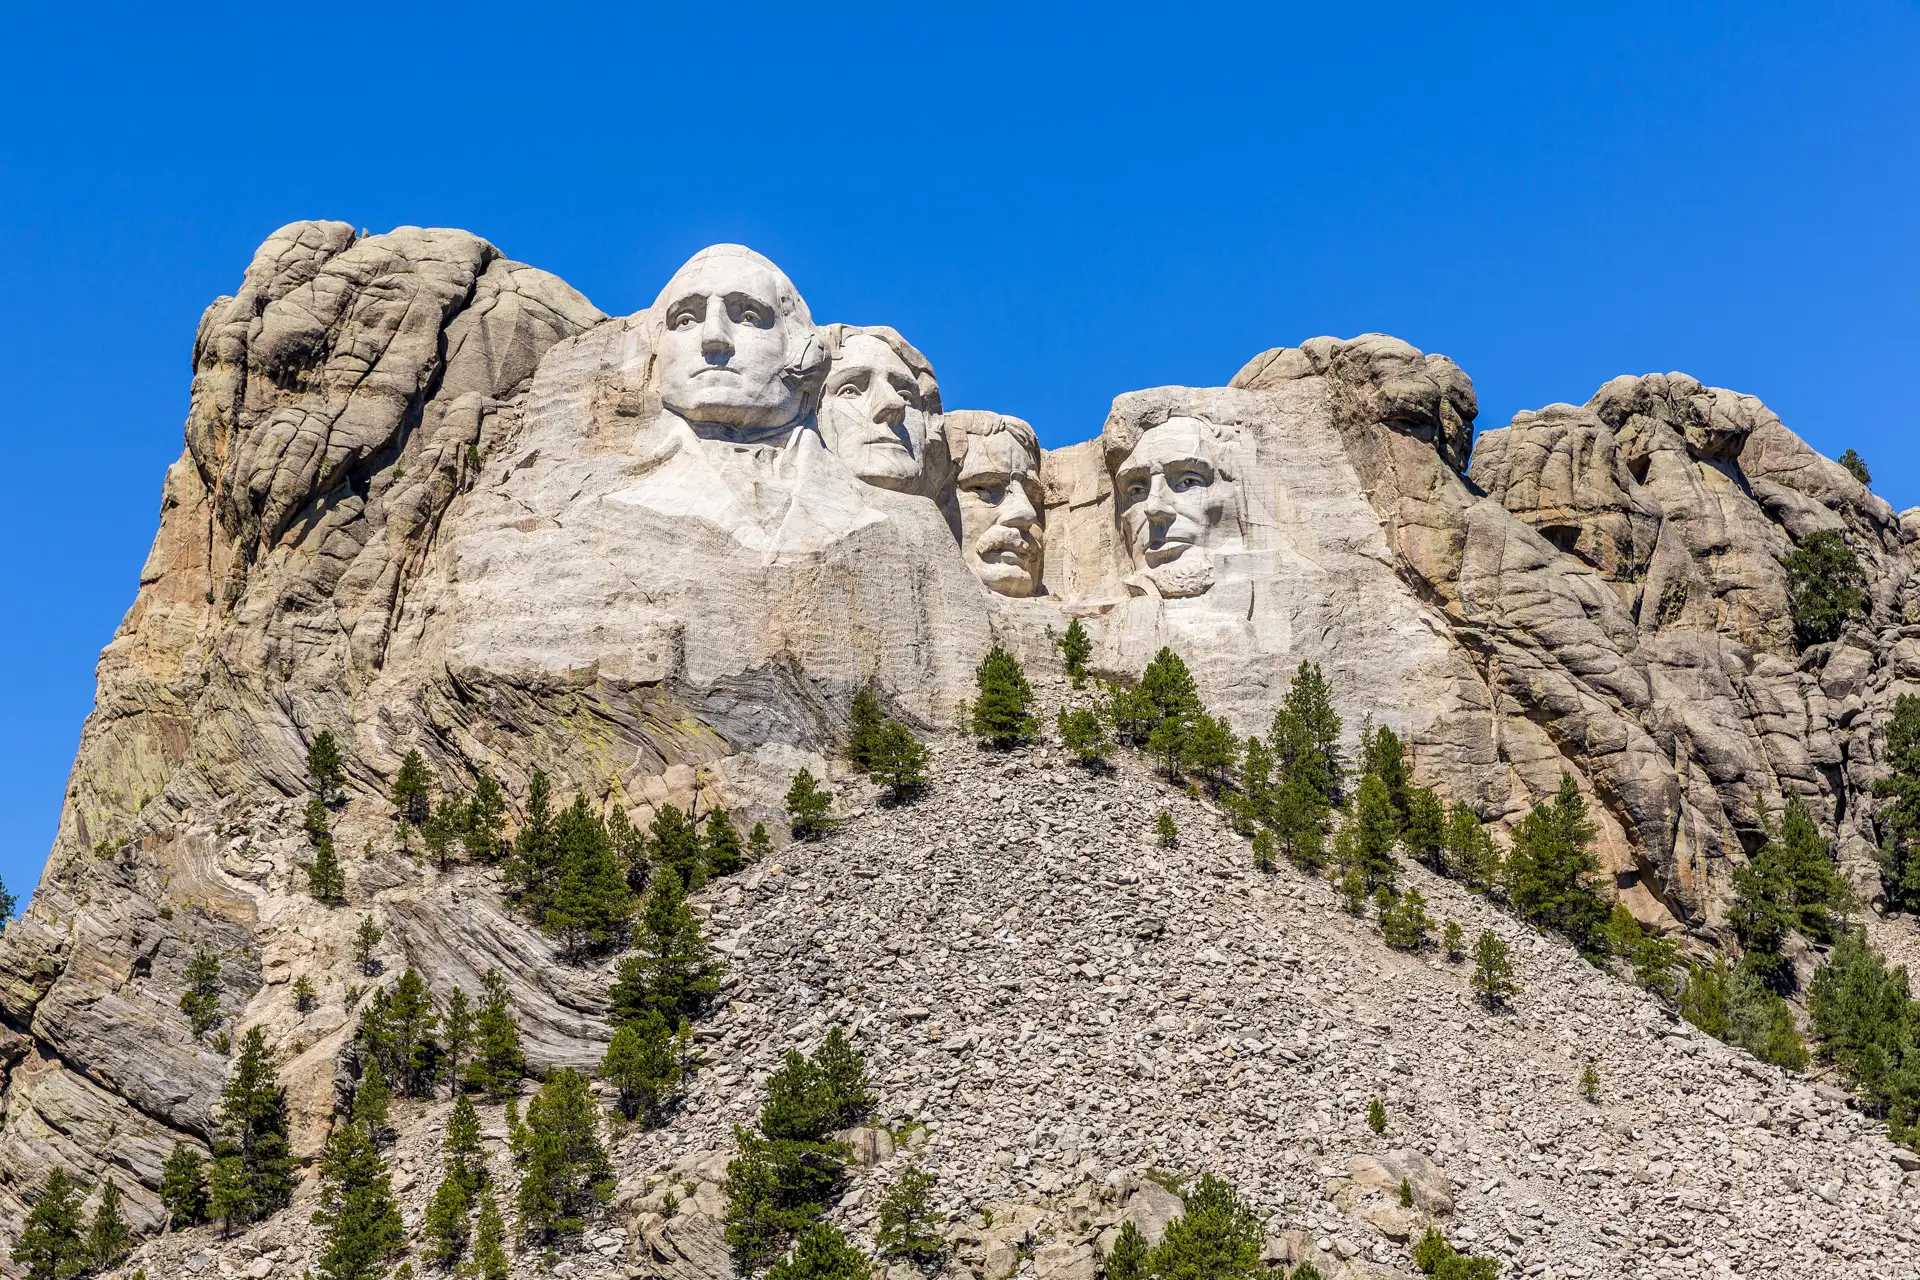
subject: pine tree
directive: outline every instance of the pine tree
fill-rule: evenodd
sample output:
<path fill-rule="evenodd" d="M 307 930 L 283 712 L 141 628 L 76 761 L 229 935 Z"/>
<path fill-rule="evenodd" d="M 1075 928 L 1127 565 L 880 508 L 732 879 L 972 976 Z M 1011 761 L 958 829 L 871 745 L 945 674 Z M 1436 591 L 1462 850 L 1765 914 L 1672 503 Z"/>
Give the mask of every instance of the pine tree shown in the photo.
<path fill-rule="evenodd" d="M 996 644 L 976 668 L 977 693 L 972 703 L 970 720 L 972 733 L 998 749 L 1008 749 L 1035 736 L 1037 726 L 1031 713 L 1034 696 L 1020 663 L 1006 650 Z"/>
<path fill-rule="evenodd" d="M 1571 775 L 1563 773 L 1555 798 L 1535 806 L 1516 830 L 1506 868 L 1508 895 L 1516 914 L 1529 922 L 1561 932 L 1587 955 L 1597 953 L 1609 911 L 1590 881 L 1600 868 L 1593 846 L 1597 830 L 1587 816 L 1586 803 Z"/>
<path fill-rule="evenodd" d="M 1104 686 L 1103 716 L 1113 727 L 1116 739 L 1121 744 L 1138 747 L 1146 745 L 1155 722 L 1152 705 L 1137 684 L 1131 685 L 1115 682 L 1105 682 Z"/>
<path fill-rule="evenodd" d="M 1798 642 L 1804 648 L 1837 638 L 1849 621 L 1864 614 L 1870 602 L 1865 574 L 1842 532 L 1826 528 L 1807 534 L 1781 563 L 1787 579 L 1788 604 Z"/>
<path fill-rule="evenodd" d="M 744 851 L 739 833 L 725 809 L 715 809 L 709 813 L 704 830 L 707 869 L 710 875 L 716 877 L 734 874 L 744 865 Z"/>
<path fill-rule="evenodd" d="M 1491 931 L 1482 931 L 1475 945 L 1475 965 L 1470 981 L 1471 989 L 1490 1008 L 1496 1008 L 1505 1003 L 1516 990 L 1507 944 Z"/>
<path fill-rule="evenodd" d="M 1425 787 L 1410 787 L 1407 792 L 1407 810 L 1401 838 L 1403 846 L 1409 856 L 1436 873 L 1445 874 L 1447 869 L 1446 859 L 1447 813 L 1436 791 Z"/>
<path fill-rule="evenodd" d="M 317 992 L 310 978 L 302 973 L 295 980 L 292 987 L 296 1011 L 303 1014 L 311 1012 L 317 1006 Z"/>
<path fill-rule="evenodd" d="M 388 1261 L 403 1250 L 405 1240 L 399 1207 L 393 1195 L 386 1168 L 372 1138 L 361 1124 L 350 1122 L 337 1128 L 329 1139 L 321 1161 L 322 1191 L 313 1222 L 326 1228 L 316 1272 L 327 1280 L 375 1280 L 386 1275 Z"/>
<path fill-rule="evenodd" d="M 850 1127 L 867 1118 L 878 1101 L 871 1092 L 863 1057 L 854 1049 L 841 1026 L 832 1026 L 812 1058 L 817 1078 L 832 1113 L 832 1128 L 839 1129 Z"/>
<path fill-rule="evenodd" d="M 486 1183 L 486 1170 L 482 1155 L 480 1122 L 472 1102 L 463 1092 L 456 1096 L 448 1118 L 442 1151 L 449 1174 L 457 1172 L 471 1190 L 476 1190 Z"/>
<path fill-rule="evenodd" d="M 87 1254 L 92 1269 L 105 1270 L 114 1268 L 131 1253 L 135 1243 L 133 1235 L 121 1212 L 122 1195 L 114 1178 L 110 1174 L 103 1185 L 88 1234 Z"/>
<path fill-rule="evenodd" d="M 496 862 L 507 852 L 507 844 L 503 835 L 506 813 L 505 797 L 498 783 L 489 772 L 483 771 L 477 778 L 474 790 L 467 802 L 465 815 L 461 827 L 462 838 L 469 859 L 483 864 Z"/>
<path fill-rule="evenodd" d="M 177 1229 L 198 1225 L 208 1218 L 208 1189 L 205 1163 L 197 1150 L 178 1142 L 164 1163 L 159 1193 L 162 1204 L 168 1211 L 170 1225 Z"/>
<path fill-rule="evenodd" d="M 1386 788 L 1395 823 L 1396 838 L 1404 827 L 1409 811 L 1409 792 L 1412 785 L 1403 742 L 1393 730 L 1384 726 L 1376 728 L 1369 724 L 1363 727 L 1361 742 L 1361 773 L 1379 778 Z"/>
<path fill-rule="evenodd" d="M 436 1038 L 438 1016 L 432 996 L 418 973 L 409 967 L 393 987 L 378 993 L 362 1013 L 358 1039 L 366 1052 L 383 1066 L 388 1084 L 413 1097 L 431 1096 L 433 1084 L 440 1072 L 441 1048 Z"/>
<path fill-rule="evenodd" d="M 616 1109 L 628 1120 L 641 1119 L 651 1121 L 678 1092 L 683 1075 L 682 1064 L 691 1030 L 683 1026 L 677 1034 L 657 1010 L 648 1008 L 641 1017 L 618 1026 L 603 1059 L 599 1076 L 613 1085 L 617 1094 Z"/>
<path fill-rule="evenodd" d="M 1127 1219 L 1123 1223 L 1106 1262 L 1105 1280 L 1150 1280 L 1150 1248 L 1144 1236 L 1132 1219 Z"/>
<path fill-rule="evenodd" d="M 1862 486 L 1871 485 L 1871 474 L 1863 459 L 1853 448 L 1849 447 L 1843 451 L 1836 461 L 1851 474 Z"/>
<path fill-rule="evenodd" d="M 451 1091 L 458 1095 L 463 1064 L 467 1061 L 474 1039 L 474 1017 L 470 1001 L 464 989 L 456 986 L 448 997 L 447 1006 L 442 1018 L 442 1067 Z"/>
<path fill-rule="evenodd" d="M 1304 784 L 1312 786 L 1329 809 L 1344 803 L 1345 764 L 1340 745 L 1342 718 L 1333 710 L 1331 690 L 1317 665 L 1302 661 L 1269 731 L 1268 745 L 1278 776 L 1296 775 Z"/>
<path fill-rule="evenodd" d="M 1446 873 L 1463 881 L 1473 891 L 1484 893 L 1500 880 L 1502 873 L 1501 861 L 1489 835 L 1477 815 L 1464 804 L 1456 804 L 1449 810 L 1446 827 L 1444 854 Z"/>
<path fill-rule="evenodd" d="M 1063 747 L 1083 766 L 1098 766 L 1104 764 L 1112 746 L 1102 718 L 1093 708 L 1083 707 L 1070 710 L 1062 707 L 1056 716 L 1056 733 Z"/>
<path fill-rule="evenodd" d="M 82 1232 L 82 1198 L 79 1189 L 64 1169 L 56 1165 L 49 1173 L 22 1224 L 11 1251 L 11 1259 L 22 1267 L 28 1280 L 69 1280 L 89 1270 L 88 1243 Z"/>
<path fill-rule="evenodd" d="M 323 802 L 330 802 L 342 792 L 346 778 L 341 751 L 330 729 L 322 729 L 314 738 L 309 747 L 306 759 L 307 769 L 317 794 Z"/>
<path fill-rule="evenodd" d="M 1250 1277 L 1258 1273 L 1264 1237 L 1260 1220 L 1227 1183 L 1211 1174 L 1203 1174 L 1197 1186 L 1184 1195 L 1184 1212 L 1167 1226 L 1161 1243 L 1152 1250 L 1149 1274 L 1171 1280 Z"/>
<path fill-rule="evenodd" d="M 624 871 L 629 892 L 637 896 L 644 893 L 650 881 L 652 868 L 645 832 L 634 825 L 623 807 L 616 805 L 609 814 L 606 823 L 609 842 L 621 867 Z"/>
<path fill-rule="evenodd" d="M 770 837 L 763 822 L 757 821 L 749 834 L 747 848 L 748 861 L 756 863 L 772 855 L 773 850 Z"/>
<path fill-rule="evenodd" d="M 1381 887 L 1393 889 L 1397 871 L 1392 851 L 1398 838 L 1399 823 L 1393 809 L 1389 788 L 1378 774 L 1369 773 L 1364 776 L 1353 801 L 1352 812 L 1342 824 L 1336 843 L 1336 857 L 1346 868 L 1359 872 L 1366 892 L 1370 894 Z"/>
<path fill-rule="evenodd" d="M 430 813 L 430 795 L 432 776 L 419 752 L 416 748 L 407 753 L 394 780 L 390 797 L 400 821 L 417 826 L 424 824 Z"/>
<path fill-rule="evenodd" d="M 768 1271 L 768 1280 L 871 1280 L 872 1268 L 868 1260 L 837 1228 L 827 1222 L 816 1222 L 801 1236 L 791 1257 L 780 1260 Z"/>
<path fill-rule="evenodd" d="M 511 1263 L 504 1248 L 505 1236 L 505 1224 L 491 1192 L 484 1192 L 481 1196 L 477 1227 L 468 1273 L 477 1280 L 511 1280 Z"/>
<path fill-rule="evenodd" d="M 484 995 L 476 1017 L 473 1058 L 465 1067 L 462 1079 L 468 1087 L 482 1090 L 494 1098 L 508 1096 L 525 1076 L 525 1061 L 517 1025 L 504 981 L 497 970 L 490 969 L 484 980 Z"/>
<path fill-rule="evenodd" d="M 550 1075 L 528 1107 L 525 1126 L 529 1136 L 517 1202 L 522 1232 L 530 1239 L 545 1245 L 580 1233 L 595 1210 L 609 1198 L 614 1181 L 610 1161 L 598 1138 L 598 1114 L 585 1076 L 565 1068 Z"/>
<path fill-rule="evenodd" d="M 466 809 L 450 796 L 444 796 L 422 827 L 422 835 L 426 854 L 442 873 L 450 869 L 453 849 L 460 843 L 463 825 L 466 819 Z"/>
<path fill-rule="evenodd" d="M 0 935 L 4 934 L 7 925 L 14 917 L 17 911 L 18 903 L 16 896 L 7 890 L 3 881 L 0 881 Z"/>
<path fill-rule="evenodd" d="M 706 881 L 707 869 L 698 829 L 689 810 L 685 812 L 670 804 L 662 804 L 655 813 L 649 826 L 649 840 L 653 861 L 657 868 L 672 871 L 689 892 L 697 891 Z"/>
<path fill-rule="evenodd" d="M 1196 716 L 1203 712 L 1196 685 L 1186 664 L 1171 648 L 1162 647 L 1144 670 L 1136 688 L 1144 702 L 1149 724 L 1149 735 L 1155 726 L 1170 718 Z"/>
<path fill-rule="evenodd" d="M 1268 815 L 1268 823 L 1284 856 L 1303 869 L 1316 870 L 1326 864 L 1325 846 L 1331 815 L 1324 796 L 1312 780 L 1315 771 L 1296 765 L 1288 768 L 1274 792 Z"/>
<path fill-rule="evenodd" d="M 605 827 L 581 795 L 557 819 L 554 838 L 558 854 L 558 877 L 541 927 L 561 941 L 566 958 L 575 964 L 607 951 L 624 939 L 631 925 L 632 903 L 624 868 L 619 866 Z"/>
<path fill-rule="evenodd" d="M 453 1267 L 465 1250 L 469 1239 L 472 1191 L 461 1173 L 450 1170 L 444 1174 L 428 1205 L 421 1227 L 424 1243 L 423 1254 L 426 1261 L 444 1267 Z"/>
<path fill-rule="evenodd" d="M 294 1163 L 289 1146 L 285 1097 L 259 1027 L 247 1030 L 222 1097 L 215 1146 L 216 1161 L 209 1181 L 209 1211 L 231 1225 L 248 1222 L 284 1207 L 290 1199 L 294 1183 Z"/>
<path fill-rule="evenodd" d="M 872 736 L 869 746 L 869 772 L 885 789 L 882 799 L 884 803 L 899 804 L 919 794 L 927 785 L 928 750 L 903 723 L 889 719 Z"/>
<path fill-rule="evenodd" d="M 1458 963 L 1464 960 L 1466 955 L 1463 930 L 1457 921 L 1448 920 L 1444 928 L 1442 947 L 1449 962 Z"/>
<path fill-rule="evenodd" d="M 510 890 L 529 919 L 537 924 L 543 921 L 555 871 L 557 855 L 554 839 L 554 817 L 551 806 L 551 784 L 544 772 L 536 771 L 530 781 L 526 817 L 515 836 L 506 869 Z"/>
<path fill-rule="evenodd" d="M 1890 904 L 1908 912 L 1920 907 L 1920 697 L 1903 693 L 1896 698 L 1893 715 L 1888 722 L 1882 758 L 1889 775 L 1873 784 L 1874 797 L 1889 802 L 1880 807 L 1875 818 L 1880 834 L 1880 856 L 1883 883 Z"/>
<path fill-rule="evenodd" d="M 1213 793 L 1218 794 L 1230 779 L 1239 758 L 1239 742 L 1225 718 L 1202 713 L 1192 718 L 1188 730 L 1184 765 L 1206 782 Z"/>
<path fill-rule="evenodd" d="M 1178 845 L 1178 831 L 1176 823 L 1169 811 L 1162 809 L 1156 815 L 1154 828 L 1157 845 L 1164 849 L 1172 849 Z"/>
<path fill-rule="evenodd" d="M 876 737 L 885 721 L 878 700 L 870 688 L 862 688 L 854 697 L 851 708 L 847 749 L 849 763 L 862 772 L 872 772 Z"/>
<path fill-rule="evenodd" d="M 785 805 L 790 818 L 792 836 L 796 840 L 810 840 L 822 834 L 831 826 L 828 816 L 832 801 L 832 793 L 821 786 L 808 769 L 802 768 L 795 776 L 785 798 Z"/>
<path fill-rule="evenodd" d="M 657 1011 L 670 1026 L 678 1027 L 684 1018 L 701 1012 L 717 991 L 724 967 L 712 960 L 697 920 L 688 906 L 677 877 L 664 869 L 657 878 L 642 912 L 641 927 L 635 941 L 637 953 L 622 960 L 616 981 L 608 992 L 615 1023 L 640 1020 L 648 1010 Z"/>
<path fill-rule="evenodd" d="M 364 976 L 377 976 L 383 967 L 375 954 L 384 936 L 383 932 L 374 922 L 371 915 L 365 915 L 352 938 L 353 957 L 356 964 Z"/>
<path fill-rule="evenodd" d="M 904 1259 L 923 1268 L 929 1267 L 938 1260 L 945 1247 L 945 1241 L 938 1228 L 939 1222 L 931 1207 L 930 1194 L 936 1181 L 917 1164 L 910 1164 L 885 1192 L 879 1205 L 875 1244 L 882 1256 Z"/>
<path fill-rule="evenodd" d="M 1063 658 L 1064 668 L 1073 688 L 1078 689 L 1084 685 L 1088 672 L 1088 662 L 1092 654 L 1092 642 L 1079 618 L 1073 618 L 1064 635 L 1056 642 Z"/>
<path fill-rule="evenodd" d="M 376 1057 L 370 1061 L 354 1094 L 351 1112 L 351 1122 L 362 1129 L 375 1144 L 385 1141 L 389 1131 L 390 1107 L 390 1089 L 379 1061 Z"/>
<path fill-rule="evenodd" d="M 317 843 L 314 859 L 307 868 L 308 892 L 315 900 L 328 907 L 343 905 L 345 901 L 345 883 L 344 872 L 336 854 L 333 839 L 329 836 Z"/>
<path fill-rule="evenodd" d="M 1251 849 L 1254 868 L 1263 873 L 1271 873 L 1276 870 L 1277 864 L 1278 843 L 1272 832 L 1263 830 L 1253 836 Z"/>
<path fill-rule="evenodd" d="M 1831 847 L 1821 834 L 1811 811 L 1799 794 L 1789 796 L 1783 813 L 1777 847 L 1778 871 L 1788 886 L 1798 917 L 1796 924 L 1800 932 L 1817 943 L 1833 941 L 1838 916 L 1843 920 L 1851 904 L 1851 895 L 1837 868 Z"/>
<path fill-rule="evenodd" d="M 1589 1102 L 1597 1102 L 1599 1097 L 1600 1080 L 1595 1065 L 1589 1060 L 1583 1066 L 1578 1079 L 1578 1087 L 1582 1096 Z"/>
<path fill-rule="evenodd" d="M 1383 937 L 1388 946 L 1399 950 L 1417 951 L 1427 944 L 1431 923 L 1425 909 L 1426 903 L 1424 897 L 1416 887 L 1397 898 L 1389 912 L 1382 912 L 1381 922 Z"/>
<path fill-rule="evenodd" d="M 1366 1116 L 1366 1121 L 1369 1129 L 1377 1135 L 1382 1134 L 1387 1126 L 1387 1117 L 1384 1105 L 1381 1099 L 1376 1096 L 1369 1100 Z"/>
<path fill-rule="evenodd" d="M 218 954 L 209 948 L 199 948 L 183 973 L 187 989 L 179 999 L 179 1008 L 188 1015 L 193 1033 L 198 1038 L 221 1022 L 219 1003 L 221 965 Z"/>
<path fill-rule="evenodd" d="M 1192 753 L 1193 729 L 1196 718 L 1188 715 L 1175 715 L 1160 718 L 1148 734 L 1146 746 L 1149 753 L 1155 757 L 1168 777 L 1177 782 L 1183 777 Z"/>
<path fill-rule="evenodd" d="M 303 828 L 311 843 L 317 847 L 331 842 L 331 812 L 323 799 L 317 795 L 310 797 L 303 812 Z"/>
<path fill-rule="evenodd" d="M 727 1201 L 722 1231 L 736 1271 L 742 1277 L 751 1277 L 777 1261 L 791 1235 L 818 1214 L 821 1205 L 810 1202 L 787 1204 L 781 1177 L 772 1157 L 772 1144 L 741 1129 L 735 1129 L 737 1155 L 728 1163 L 723 1188 Z"/>

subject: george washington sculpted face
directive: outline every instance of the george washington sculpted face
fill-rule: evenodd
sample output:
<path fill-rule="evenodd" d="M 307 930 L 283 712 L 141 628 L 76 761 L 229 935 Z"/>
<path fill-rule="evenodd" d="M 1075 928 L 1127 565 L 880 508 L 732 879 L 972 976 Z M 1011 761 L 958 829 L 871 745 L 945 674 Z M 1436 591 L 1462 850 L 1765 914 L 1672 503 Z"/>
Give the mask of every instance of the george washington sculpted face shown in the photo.
<path fill-rule="evenodd" d="M 809 407 L 809 366 L 818 364 L 819 339 L 811 318 L 790 281 L 772 263 L 743 247 L 722 245 L 703 250 L 677 271 L 654 306 L 660 331 L 656 339 L 655 382 L 664 408 L 686 421 L 698 435 L 746 444 L 778 439 L 805 416 Z"/>

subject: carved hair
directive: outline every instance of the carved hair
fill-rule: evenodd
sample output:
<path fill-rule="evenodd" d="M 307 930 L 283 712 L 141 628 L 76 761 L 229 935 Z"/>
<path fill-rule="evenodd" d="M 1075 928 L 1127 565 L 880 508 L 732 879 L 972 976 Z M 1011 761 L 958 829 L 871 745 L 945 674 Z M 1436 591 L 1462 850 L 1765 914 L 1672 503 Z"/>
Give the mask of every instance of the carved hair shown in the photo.
<path fill-rule="evenodd" d="M 940 394 L 933 368 L 925 356 L 893 328 L 886 326 L 858 326 L 835 322 L 822 328 L 830 363 L 840 360 L 848 340 L 857 336 L 872 337 L 885 343 L 913 374 L 921 399 L 921 407 L 926 414 L 933 415 L 941 412 Z"/>
<path fill-rule="evenodd" d="M 1208 442 L 1213 445 L 1215 471 L 1226 480 L 1238 479 L 1242 423 L 1201 413 L 1197 407 L 1190 407 L 1180 389 L 1132 393 L 1117 399 L 1101 431 L 1103 456 L 1109 474 L 1115 474 L 1147 433 L 1177 417 L 1199 421 Z"/>
<path fill-rule="evenodd" d="M 947 445 L 956 469 L 962 467 L 971 440 L 998 434 L 1008 435 L 1029 455 L 1036 471 L 1041 466 L 1042 452 L 1035 432 L 1029 423 L 1016 417 L 980 410 L 955 410 L 944 416 Z"/>

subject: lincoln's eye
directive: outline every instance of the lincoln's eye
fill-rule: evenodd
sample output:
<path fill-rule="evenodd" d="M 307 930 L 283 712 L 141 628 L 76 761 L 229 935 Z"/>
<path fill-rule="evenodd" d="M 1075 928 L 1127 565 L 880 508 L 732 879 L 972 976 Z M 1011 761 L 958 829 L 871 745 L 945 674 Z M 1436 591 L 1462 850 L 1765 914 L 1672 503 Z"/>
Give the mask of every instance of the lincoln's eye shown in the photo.
<path fill-rule="evenodd" d="M 1205 481 L 1199 474 L 1192 472 L 1183 472 L 1173 478 L 1171 487 L 1177 492 L 1185 492 L 1193 488 L 1203 485 Z"/>
<path fill-rule="evenodd" d="M 1128 484 L 1125 490 L 1127 498 L 1136 500 L 1145 496 L 1148 487 L 1142 483 L 1135 481 Z"/>

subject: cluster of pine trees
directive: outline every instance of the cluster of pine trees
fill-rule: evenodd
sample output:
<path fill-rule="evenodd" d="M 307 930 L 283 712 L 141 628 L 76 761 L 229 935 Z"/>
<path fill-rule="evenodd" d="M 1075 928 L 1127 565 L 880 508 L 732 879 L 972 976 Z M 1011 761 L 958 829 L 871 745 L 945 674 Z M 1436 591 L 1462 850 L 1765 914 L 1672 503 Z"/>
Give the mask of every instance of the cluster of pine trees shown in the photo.
<path fill-rule="evenodd" d="M 115 1268 L 130 1254 L 135 1240 L 121 1210 L 122 1194 L 112 1174 L 103 1180 L 91 1219 L 84 1214 L 86 1190 L 61 1168 L 54 1168 L 43 1181 L 11 1249 L 11 1257 L 28 1280 L 68 1280 Z"/>
<path fill-rule="evenodd" d="M 855 696 L 851 709 L 847 756 L 854 767 L 883 786 L 882 803 L 901 804 L 920 794 L 927 785 L 928 751 L 906 724 L 885 716 L 872 689 L 863 689 Z"/>
<path fill-rule="evenodd" d="M 244 1034 L 217 1112 L 218 1123 L 210 1164 L 195 1146 L 179 1143 L 164 1164 L 160 1194 L 175 1226 L 187 1226 L 218 1219 L 226 1232 L 260 1219 L 287 1206 L 295 1183 L 295 1164 L 289 1145 L 285 1094 L 259 1028 Z"/>

